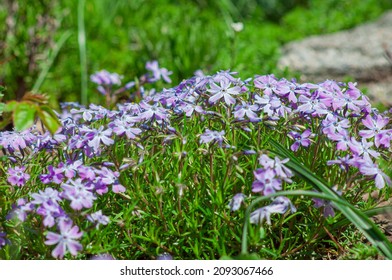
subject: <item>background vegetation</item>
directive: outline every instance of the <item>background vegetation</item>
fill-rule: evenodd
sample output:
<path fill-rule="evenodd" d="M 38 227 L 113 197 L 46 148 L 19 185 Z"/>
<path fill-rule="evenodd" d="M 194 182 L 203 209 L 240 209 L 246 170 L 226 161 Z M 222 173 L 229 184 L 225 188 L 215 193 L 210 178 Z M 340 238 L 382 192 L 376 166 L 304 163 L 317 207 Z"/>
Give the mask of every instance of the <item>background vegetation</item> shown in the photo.
<path fill-rule="evenodd" d="M 349 28 L 377 17 L 386 10 L 392 8 L 392 2 L 388 0 L 290 0 L 286 1 L 272 0 L 223 0 L 219 1 L 203 0 L 135 0 L 129 1 L 125 0 L 113 1 L 109 0 L 65 1 L 51 0 L 29 1 L 28 5 L 22 0 L 4 0 L 0 6 L 0 22 L 7 23 L 0 26 L 0 83 L 8 88 L 5 99 L 21 98 L 25 92 L 34 89 L 49 94 L 53 106 L 57 107 L 59 101 L 82 101 L 101 102 L 91 83 L 87 90 L 88 98 L 81 99 L 82 79 L 99 70 L 104 69 L 121 74 L 128 78 L 138 76 L 145 72 L 144 66 L 147 61 L 155 59 L 164 67 L 173 71 L 172 79 L 174 84 L 193 75 L 194 71 L 200 69 L 210 73 L 223 69 L 231 69 L 239 72 L 245 78 L 258 74 L 274 73 L 280 76 L 286 74 L 276 69 L 276 63 L 279 56 L 279 49 L 282 44 L 314 34 L 327 33 Z M 85 34 L 85 66 L 81 62 L 78 36 L 83 35 L 83 23 Z M 232 22 L 242 22 L 244 26 L 243 31 L 236 33 L 231 26 Z M 84 20 L 79 16 L 84 12 Z"/>

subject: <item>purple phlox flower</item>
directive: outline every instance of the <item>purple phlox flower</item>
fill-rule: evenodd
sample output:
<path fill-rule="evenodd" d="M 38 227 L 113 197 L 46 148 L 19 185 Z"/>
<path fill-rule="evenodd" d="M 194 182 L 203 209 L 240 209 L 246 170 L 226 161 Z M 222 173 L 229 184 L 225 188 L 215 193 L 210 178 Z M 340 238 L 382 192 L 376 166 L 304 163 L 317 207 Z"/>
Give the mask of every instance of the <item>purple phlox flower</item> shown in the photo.
<path fill-rule="evenodd" d="M 12 186 L 18 186 L 20 187 L 25 185 L 26 181 L 30 179 L 30 175 L 26 173 L 25 174 L 26 167 L 22 166 L 21 167 L 17 166 L 13 168 L 9 168 L 7 172 L 8 177 L 7 180 Z"/>
<path fill-rule="evenodd" d="M 76 149 L 80 149 L 86 146 L 87 146 L 88 141 L 91 140 L 87 137 L 86 133 L 82 133 L 84 134 L 76 134 L 72 136 L 68 142 L 69 149 L 73 150 Z"/>
<path fill-rule="evenodd" d="M 277 85 L 274 90 L 274 93 L 281 97 L 286 99 L 293 104 L 296 104 L 298 101 L 297 95 L 305 94 L 304 93 L 304 92 L 297 83 L 288 81 L 284 79 L 281 79 L 277 84 Z"/>
<path fill-rule="evenodd" d="M 267 195 L 275 193 L 277 190 L 281 190 L 282 186 L 282 180 L 276 176 L 275 170 L 271 169 L 267 169 L 259 168 L 254 171 L 254 175 L 256 180 L 252 183 L 252 191 L 257 193 L 258 192 L 259 192 L 266 196 Z"/>
<path fill-rule="evenodd" d="M 146 67 L 147 70 L 151 71 L 152 77 L 148 77 L 148 81 L 151 82 L 155 82 L 161 79 L 162 78 L 165 82 L 170 83 L 171 83 L 171 80 L 169 76 L 170 75 L 173 73 L 165 68 L 160 68 L 158 62 L 156 61 L 149 61 L 151 62 L 147 62 L 145 67 Z"/>
<path fill-rule="evenodd" d="M 95 192 L 99 195 L 102 195 L 108 192 L 108 185 L 102 182 L 102 179 L 99 177 L 97 177 L 92 183 L 92 184 L 94 187 Z"/>
<path fill-rule="evenodd" d="M 222 79 L 226 79 L 230 81 L 232 83 L 236 84 L 238 81 L 239 80 L 232 76 L 235 75 L 236 75 L 239 73 L 234 71 L 228 70 L 220 70 L 217 74 L 213 76 L 213 81 L 218 82 L 222 81 L 220 80 Z"/>
<path fill-rule="evenodd" d="M 351 142 L 350 137 L 347 130 L 343 129 L 341 129 L 336 133 L 332 134 L 328 134 L 327 137 L 332 140 L 337 142 L 337 144 L 336 149 L 339 150 L 343 151 L 347 151 Z"/>
<path fill-rule="evenodd" d="M 259 76 L 254 79 L 254 83 L 255 87 L 263 90 L 263 92 L 267 95 L 272 95 L 273 92 L 276 91 L 276 90 L 278 86 L 278 82 L 276 78 L 273 74 L 269 74 L 271 75 L 267 75 Z"/>
<path fill-rule="evenodd" d="M 350 167 L 352 158 L 351 159 L 350 155 L 347 155 L 343 157 L 338 156 L 337 159 L 333 160 L 331 160 L 327 161 L 327 165 L 332 165 L 336 164 L 339 165 L 340 169 L 342 169 L 344 171 L 348 172 L 349 168 Z"/>
<path fill-rule="evenodd" d="M 258 160 L 259 164 L 263 166 L 265 170 L 266 169 L 272 169 L 274 167 L 275 163 L 275 161 L 268 156 L 269 155 L 263 154 L 259 156 Z"/>
<path fill-rule="evenodd" d="M 174 108 L 175 113 L 176 111 L 176 110 L 181 113 L 183 113 L 184 112 L 187 117 L 190 117 L 196 112 L 200 114 L 204 114 L 205 112 L 205 111 L 200 105 L 196 105 L 185 102 L 181 102 L 179 105 Z"/>
<path fill-rule="evenodd" d="M 111 111 L 107 109 L 102 106 L 93 104 L 90 104 L 89 109 L 81 108 L 83 109 L 72 109 L 71 112 L 73 111 L 74 112 L 83 113 L 87 111 L 92 115 L 92 119 L 94 120 L 98 120 L 103 119 L 106 117 L 112 118 L 113 117 L 117 114 L 116 113 L 115 111 Z"/>
<path fill-rule="evenodd" d="M 128 90 L 135 86 L 137 84 L 133 81 L 129 81 L 131 82 L 126 83 L 124 87 L 124 89 Z"/>
<path fill-rule="evenodd" d="M 361 165 L 360 165 L 359 169 L 362 174 L 368 176 L 372 176 L 372 177 L 375 181 L 375 183 L 376 187 L 380 189 L 384 188 L 385 185 L 391 186 L 391 179 L 381 170 L 377 164 L 372 163 L 368 161 L 366 161 Z"/>
<path fill-rule="evenodd" d="M 172 88 L 170 89 L 165 89 L 161 92 L 160 93 L 155 95 L 150 99 L 144 98 L 144 101 L 156 104 L 159 103 L 164 107 L 169 109 L 170 108 L 175 107 L 175 105 L 182 101 L 182 96 L 183 94 L 177 92 Z"/>
<path fill-rule="evenodd" d="M 77 171 L 78 167 L 82 165 L 83 164 L 81 160 L 77 160 L 73 162 L 71 161 L 66 162 L 68 163 L 60 163 L 58 167 L 58 168 L 62 169 L 62 171 L 67 178 L 72 178 L 76 176 Z"/>
<path fill-rule="evenodd" d="M 83 179 L 79 178 L 75 180 L 69 179 L 65 184 L 64 182 L 61 186 L 64 191 L 60 195 L 65 198 L 71 202 L 70 207 L 75 210 L 80 210 L 83 208 L 92 208 L 93 202 L 96 198 L 90 190 L 82 180 Z"/>
<path fill-rule="evenodd" d="M 297 111 L 302 113 L 314 115 L 318 116 L 327 114 L 328 110 L 326 106 L 320 99 L 318 94 L 314 94 L 310 97 L 305 96 L 307 95 L 300 95 L 298 99 L 298 103 L 302 105 L 298 105 Z"/>
<path fill-rule="evenodd" d="M 76 118 L 79 122 L 80 120 L 81 119 L 85 119 L 83 120 L 88 121 L 92 120 L 93 116 L 92 115 L 92 111 L 83 107 L 84 108 L 72 108 L 69 112 L 71 116 L 69 117 L 71 118 L 74 120 L 75 120 L 74 117 L 77 116 Z"/>
<path fill-rule="evenodd" d="M 83 111 L 82 118 L 86 121 L 91 121 L 93 118 L 93 114 L 91 110 L 86 109 L 86 110 Z"/>
<path fill-rule="evenodd" d="M 81 244 L 76 240 L 81 238 L 84 233 L 80 232 L 78 226 L 73 226 L 72 221 L 62 221 L 58 223 L 59 233 L 51 232 L 47 232 L 46 236 L 47 240 L 45 242 L 46 245 L 53 245 L 57 244 L 57 245 L 52 252 L 52 257 L 62 259 L 67 252 L 71 252 L 71 255 L 76 256 L 78 252 L 83 248 Z"/>
<path fill-rule="evenodd" d="M 237 211 L 240 207 L 246 197 L 245 195 L 241 193 L 237 193 L 237 194 L 233 196 L 233 197 L 229 203 L 229 205 L 228 205 L 231 211 Z"/>
<path fill-rule="evenodd" d="M 270 212 L 274 213 L 278 213 L 282 214 L 286 213 L 289 210 L 289 208 L 292 213 L 296 212 L 296 208 L 288 198 L 283 196 L 277 196 L 273 201 L 268 207 Z"/>
<path fill-rule="evenodd" d="M 111 170 L 105 167 L 102 168 L 102 169 L 97 172 L 99 174 L 101 182 L 105 185 L 112 185 L 112 191 L 115 193 L 121 193 L 126 191 L 125 187 L 120 184 L 119 185 L 118 179 L 119 175 L 120 175 L 118 171 L 114 172 Z"/>
<path fill-rule="evenodd" d="M 371 156 L 377 159 L 380 155 L 380 153 L 374 150 L 369 149 L 373 146 L 373 142 L 367 142 L 365 138 L 362 138 L 362 142 L 358 142 L 354 137 L 351 137 L 351 139 L 348 145 L 352 153 L 357 156 L 361 156 L 367 161 L 371 161 L 370 155 Z"/>
<path fill-rule="evenodd" d="M 51 182 L 58 184 L 62 183 L 64 178 L 63 171 L 61 168 L 57 168 L 52 166 L 53 165 L 49 165 L 48 168 L 48 174 L 41 174 L 40 177 L 40 181 L 41 179 L 42 183 L 46 184 L 53 183 Z"/>
<path fill-rule="evenodd" d="M 333 114 L 328 114 L 322 122 L 323 130 L 322 130 L 324 134 L 326 134 L 330 139 L 332 134 L 333 135 L 334 135 L 344 129 L 346 129 L 350 127 L 350 123 L 348 119 L 344 119 L 340 120 L 338 116 Z"/>
<path fill-rule="evenodd" d="M 57 218 L 62 217 L 66 217 L 66 215 L 63 209 L 56 202 L 49 200 L 48 201 L 41 203 L 36 212 L 44 218 L 43 221 L 43 225 L 46 227 L 51 227 L 55 225 L 56 221 Z"/>
<path fill-rule="evenodd" d="M 273 167 L 275 171 L 277 176 L 284 179 L 286 181 L 290 183 L 291 183 L 291 179 L 290 181 L 289 177 L 290 179 L 293 175 L 292 171 L 284 165 L 286 163 L 290 160 L 287 158 L 283 160 L 281 160 L 277 157 L 275 157 L 274 163 L 274 167 Z"/>
<path fill-rule="evenodd" d="M 158 103 L 151 105 L 143 101 L 141 103 L 140 101 L 140 106 L 143 110 L 139 115 L 138 117 L 142 120 L 146 120 L 151 121 L 156 120 L 160 121 L 163 120 L 167 120 L 169 115 L 166 109 L 161 106 L 160 107 Z"/>
<path fill-rule="evenodd" d="M 124 78 L 120 75 L 116 73 L 111 73 L 106 70 L 102 70 L 95 73 L 90 76 L 90 80 L 98 85 L 104 86 L 121 85 L 121 79 Z"/>
<path fill-rule="evenodd" d="M 54 148 L 58 146 L 59 144 L 64 142 L 67 140 L 67 136 L 63 134 L 59 133 L 56 133 L 52 136 L 49 132 L 45 132 L 45 133 L 41 135 L 37 135 L 35 144 L 31 143 L 30 145 L 34 150 L 35 151 L 39 151 L 45 149 L 49 150 Z"/>
<path fill-rule="evenodd" d="M 205 76 L 204 72 L 200 69 L 199 69 L 194 72 L 194 76 L 199 77 L 205 77 Z"/>
<path fill-rule="evenodd" d="M 20 149 L 24 149 L 27 147 L 28 143 L 26 143 L 26 139 L 18 132 L 14 131 L 3 131 L 5 132 L 0 132 L 0 146 L 12 153 L 15 151 L 19 151 Z"/>
<path fill-rule="evenodd" d="M 331 111 L 335 111 L 338 109 L 334 104 L 335 100 L 342 94 L 342 90 L 338 83 L 336 81 L 330 80 L 326 80 L 325 82 L 318 84 L 318 87 L 316 92 L 318 97 L 323 104 L 328 107 Z"/>
<path fill-rule="evenodd" d="M 298 150 L 300 146 L 307 147 L 311 144 L 311 142 L 310 138 L 314 137 L 310 129 L 306 129 L 302 134 L 295 131 L 291 131 L 290 130 L 289 135 L 294 141 L 290 148 L 292 151 L 296 151 Z"/>
<path fill-rule="evenodd" d="M 206 90 L 212 94 L 210 98 L 208 99 L 209 103 L 214 104 L 223 97 L 225 101 L 226 104 L 230 106 L 236 103 L 236 99 L 231 95 L 236 95 L 240 94 L 241 90 L 242 89 L 238 86 L 231 87 L 231 82 L 225 77 L 223 77 L 219 82 L 219 86 L 215 83 L 211 83 L 210 85 L 210 89 Z"/>
<path fill-rule="evenodd" d="M 323 208 L 323 216 L 326 218 L 335 216 L 334 205 L 331 201 L 327 201 L 319 198 L 313 198 L 314 206 L 316 208 Z M 340 197 L 342 194 L 342 192 L 337 190 L 337 186 L 334 186 L 333 189 Z"/>
<path fill-rule="evenodd" d="M 176 95 L 178 98 L 176 104 L 183 102 L 186 102 L 191 104 L 195 104 L 198 99 L 199 99 L 200 95 L 201 92 L 204 91 L 206 85 L 200 86 L 195 82 L 194 83 L 188 84 L 186 86 L 183 91 L 179 92 L 181 93 L 176 93 Z M 198 78 L 195 80 L 199 80 Z"/>
<path fill-rule="evenodd" d="M 110 138 L 112 134 L 112 129 L 108 128 L 105 131 L 103 126 L 101 126 L 98 130 L 94 128 L 91 132 L 87 133 L 87 137 L 91 140 L 88 141 L 88 146 L 94 149 L 94 150 L 97 154 L 100 150 L 100 143 L 104 143 L 103 144 L 108 146 L 114 144 L 114 139 Z"/>
<path fill-rule="evenodd" d="M 98 229 L 100 225 L 107 225 L 109 222 L 109 217 L 105 215 L 102 214 L 102 210 L 100 210 L 98 211 L 93 213 L 87 216 L 87 219 L 91 222 L 96 224 L 96 229 Z"/>
<path fill-rule="evenodd" d="M 119 176 L 119 172 L 114 172 L 106 167 L 102 167 L 102 169 L 98 170 L 97 169 L 97 173 L 100 177 L 103 183 L 108 184 L 106 185 L 112 184 L 116 182 Z"/>
<path fill-rule="evenodd" d="M 267 222 L 267 224 L 271 225 L 271 221 L 270 216 L 272 213 L 269 212 L 269 208 L 267 207 L 261 207 L 250 214 L 250 223 L 254 224 L 258 224 L 261 225 L 264 221 L 265 219 Z"/>
<path fill-rule="evenodd" d="M 326 201 L 322 199 L 314 198 L 313 197 L 314 206 L 315 208 L 319 208 L 323 207 L 323 216 L 326 218 L 330 217 L 334 217 L 335 215 L 334 207 L 333 207 L 331 202 L 330 201 Z"/>
<path fill-rule="evenodd" d="M 218 131 L 214 131 L 207 129 L 206 130 L 201 136 L 200 134 L 200 143 L 211 143 L 209 142 L 217 143 L 221 147 L 224 140 L 225 140 L 224 135 L 225 135 L 225 131 L 223 130 L 219 132 Z"/>
<path fill-rule="evenodd" d="M 276 176 L 288 182 L 292 182 L 289 178 L 293 176 L 293 174 L 291 170 L 284 165 L 286 163 L 290 160 L 288 159 L 281 160 L 277 157 L 274 158 L 276 159 L 271 159 L 270 157 L 265 154 L 262 154 L 258 159 L 259 164 L 262 165 L 264 170 L 272 170 L 275 175 Z"/>
<path fill-rule="evenodd" d="M 389 148 L 392 140 L 392 129 L 388 130 L 383 130 L 383 132 L 378 133 L 375 137 L 375 143 L 376 147 L 382 146 L 386 148 Z"/>
<path fill-rule="evenodd" d="M 280 79 L 282 80 L 277 81 L 276 85 L 273 89 L 274 94 L 275 94 L 281 97 L 285 97 L 289 95 L 292 90 L 290 83 L 286 80 L 284 79 Z M 296 100 L 296 97 L 295 98 Z"/>
<path fill-rule="evenodd" d="M 78 173 L 79 177 L 85 180 L 92 181 L 96 178 L 96 173 L 94 168 L 93 167 L 81 165 L 81 166 L 78 167 Z"/>
<path fill-rule="evenodd" d="M 288 113 L 291 112 L 291 108 L 284 106 L 284 105 L 280 99 L 280 98 L 275 95 L 264 94 L 261 98 L 259 95 L 255 95 L 255 100 L 254 102 L 259 105 L 268 116 L 272 118 L 277 118 L 285 116 L 287 112 Z"/>
<path fill-rule="evenodd" d="M 142 131 L 142 130 L 138 128 L 133 126 L 133 123 L 128 122 L 124 120 L 117 119 L 115 120 L 109 124 L 109 126 L 116 135 L 121 136 L 126 135 L 127 139 L 135 139 L 137 135 L 139 135 Z"/>
<path fill-rule="evenodd" d="M 63 102 L 65 103 L 60 103 L 61 110 L 62 110 L 60 114 L 60 120 L 63 124 L 64 125 L 76 124 L 82 117 L 81 113 L 77 110 L 85 107 L 75 102 Z M 75 114 L 71 110 L 76 110 Z"/>
<path fill-rule="evenodd" d="M 259 106 L 254 104 L 252 104 L 242 101 L 242 104 L 240 105 L 235 106 L 234 113 L 233 113 L 235 118 L 238 119 L 243 119 L 245 115 L 251 120 L 257 120 L 258 118 L 257 114 L 254 112 L 257 112 L 259 110 Z"/>
<path fill-rule="evenodd" d="M 0 232 L 0 249 L 1 249 L 5 246 L 9 244 L 11 244 L 11 242 L 6 238 L 7 234 L 4 232 Z"/>
<path fill-rule="evenodd" d="M 385 118 L 380 115 L 379 115 L 372 117 L 369 113 L 362 121 L 362 122 L 366 128 L 369 128 L 366 130 L 360 130 L 359 133 L 360 136 L 366 139 L 370 138 L 375 137 L 375 141 L 376 147 L 380 147 L 380 137 L 377 137 L 377 135 L 381 134 L 386 132 L 387 131 L 382 129 L 389 123 L 389 118 L 385 117 Z"/>
<path fill-rule="evenodd" d="M 50 187 L 49 187 L 44 190 L 45 191 L 39 190 L 38 193 L 31 193 L 30 196 L 31 196 L 33 200 L 31 202 L 32 204 L 39 205 L 50 201 L 56 204 L 57 203 L 62 200 L 61 199 L 61 198 L 58 191 Z"/>
<path fill-rule="evenodd" d="M 348 88 L 346 92 L 339 92 L 337 96 L 334 100 L 334 109 L 342 109 L 349 110 L 355 113 L 359 113 L 365 108 L 369 105 L 370 105 L 367 99 L 368 98 L 364 98 L 363 94 L 356 88 L 354 84 L 350 82 L 348 85 Z M 358 98 L 362 97 L 362 99 Z"/>
<path fill-rule="evenodd" d="M 18 219 L 22 222 L 23 222 L 26 220 L 27 216 L 28 213 L 34 210 L 34 206 L 32 203 L 28 202 L 26 202 L 26 200 L 22 198 L 20 198 L 19 200 L 18 198 L 16 205 L 12 205 L 12 210 L 7 214 L 6 219 L 8 220 L 12 219 L 16 217 Z"/>
<path fill-rule="evenodd" d="M 82 119 L 86 122 L 89 122 L 95 120 L 101 119 L 108 115 L 108 114 L 112 115 L 111 114 L 106 108 L 92 104 L 90 104 L 89 108 L 75 108 L 70 110 L 71 114 L 76 115 L 74 114 L 78 114 L 80 117 L 77 118 L 80 124 L 80 120 Z"/>
<path fill-rule="evenodd" d="M 253 155 L 258 153 L 254 150 L 244 150 L 243 153 L 245 155 Z"/>
<path fill-rule="evenodd" d="M 130 117 L 137 116 L 141 111 L 139 104 L 135 103 L 120 103 L 122 104 L 117 104 L 117 106 L 120 112 L 124 114 L 125 116 Z M 136 121 L 128 120 L 126 121 L 133 122 L 138 122 Z"/>
<path fill-rule="evenodd" d="M 261 225 L 265 219 L 267 223 L 267 224 L 271 226 L 271 220 L 270 218 L 271 214 L 276 213 L 282 214 L 286 213 L 290 208 L 291 212 L 295 212 L 296 210 L 295 206 L 292 203 L 289 199 L 285 197 L 280 196 L 273 200 L 273 201 L 270 205 L 262 207 L 258 209 L 250 214 L 250 222 L 253 224 L 257 224 Z"/>

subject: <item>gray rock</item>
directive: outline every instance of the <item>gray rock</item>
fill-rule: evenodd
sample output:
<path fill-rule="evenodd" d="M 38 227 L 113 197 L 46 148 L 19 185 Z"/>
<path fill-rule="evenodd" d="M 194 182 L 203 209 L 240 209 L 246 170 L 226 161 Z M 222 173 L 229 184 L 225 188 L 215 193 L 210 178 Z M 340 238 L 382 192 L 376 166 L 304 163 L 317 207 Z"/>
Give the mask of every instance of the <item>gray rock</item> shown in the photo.
<path fill-rule="evenodd" d="M 358 82 L 358 86 L 366 88 L 370 96 L 377 101 L 392 104 L 392 61 L 387 60 L 386 50 L 392 51 L 392 10 L 382 16 L 379 20 L 361 25 L 353 29 L 325 35 L 315 36 L 309 37 L 303 40 L 292 42 L 283 47 L 282 54 L 277 66 L 282 69 L 287 67 L 289 69 L 301 73 L 301 80 L 304 81 L 320 82 L 328 79 L 341 81 L 348 77 Z"/>

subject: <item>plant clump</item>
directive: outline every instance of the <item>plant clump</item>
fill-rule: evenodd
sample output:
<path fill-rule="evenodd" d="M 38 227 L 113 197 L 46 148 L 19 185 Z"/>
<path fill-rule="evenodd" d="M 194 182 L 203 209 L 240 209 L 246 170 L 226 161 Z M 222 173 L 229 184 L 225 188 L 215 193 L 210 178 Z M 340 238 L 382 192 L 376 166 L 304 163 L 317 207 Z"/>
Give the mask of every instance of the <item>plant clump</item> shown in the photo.
<path fill-rule="evenodd" d="M 108 107 L 92 104 L 85 106 L 76 103 L 63 103 L 58 116 L 62 126 L 53 134 L 32 127 L 24 131 L 0 131 L 0 145 L 4 151 L 3 164 L 0 170 L 1 193 L 0 244 L 3 258 L 62 258 L 70 256 L 83 258 L 104 253 L 120 258 L 153 258 L 167 254 L 176 259 L 202 258 L 211 259 L 240 254 L 242 229 L 245 222 L 254 224 L 249 235 L 250 250 L 264 258 L 301 258 L 308 247 L 322 255 L 326 244 L 339 251 L 342 247 L 337 240 L 347 226 L 339 228 L 336 238 L 328 231 L 344 219 L 333 202 L 317 198 L 279 196 L 279 192 L 286 190 L 315 191 L 314 186 L 287 165 L 292 160 L 277 153 L 270 141 L 276 141 L 317 176 L 324 178 L 334 192 L 363 211 L 376 207 L 377 199 L 364 200 L 362 196 L 375 190 L 387 195 L 391 182 L 388 172 L 392 136 L 391 111 L 380 112 L 371 106 L 367 97 L 352 83 L 342 83 L 329 80 L 316 84 L 278 78 L 271 74 L 242 80 L 232 71 L 221 71 L 213 75 L 205 75 L 201 72 L 176 86 L 158 91 L 149 84 L 161 80 L 170 83 L 170 72 L 155 61 L 146 64 L 149 74 L 123 85 L 119 74 L 100 71 L 90 77 L 104 96 Z M 244 210 L 255 198 L 273 195 L 269 203 L 259 203 L 251 213 L 249 221 L 244 220 Z M 256 230 L 261 226 L 265 233 Z"/>

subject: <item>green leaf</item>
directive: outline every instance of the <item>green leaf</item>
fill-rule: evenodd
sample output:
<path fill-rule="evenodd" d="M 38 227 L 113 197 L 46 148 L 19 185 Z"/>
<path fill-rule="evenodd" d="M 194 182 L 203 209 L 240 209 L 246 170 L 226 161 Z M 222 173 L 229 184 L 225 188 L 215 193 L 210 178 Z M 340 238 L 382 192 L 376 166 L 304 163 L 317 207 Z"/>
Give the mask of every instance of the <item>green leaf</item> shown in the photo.
<path fill-rule="evenodd" d="M 370 209 L 363 211 L 363 215 L 364 213 L 367 217 L 371 217 L 382 214 L 391 214 L 392 212 L 392 206 L 381 206 L 383 207 L 378 207 Z M 348 225 L 351 222 L 346 218 L 343 219 L 339 221 L 335 224 L 333 226 L 337 228 L 339 227 Z"/>
<path fill-rule="evenodd" d="M 18 102 L 13 100 L 14 101 L 10 101 L 5 104 L 4 108 L 4 112 L 13 112 L 18 105 Z"/>
<path fill-rule="evenodd" d="M 31 104 L 30 104 L 23 102 L 19 102 L 15 107 L 13 114 L 13 120 L 14 126 L 16 130 L 21 131 L 26 129 L 32 126 L 34 123 L 35 118 L 37 110 L 37 107 Z"/>
<path fill-rule="evenodd" d="M 60 122 L 58 118 L 54 112 L 49 106 L 45 105 L 44 106 L 40 106 L 38 110 L 38 115 L 44 125 L 51 133 L 52 134 L 56 133 L 56 132 L 60 127 L 61 126 Z"/>
<path fill-rule="evenodd" d="M 326 183 L 324 179 L 318 176 L 301 163 L 299 161 L 294 154 L 273 139 L 270 139 L 270 144 L 275 148 L 271 151 L 284 158 L 288 158 L 291 160 L 285 164 L 286 166 L 291 169 L 321 192 L 331 197 L 331 200 L 337 201 L 336 206 L 346 218 L 358 228 L 380 253 L 384 255 L 387 259 L 392 259 L 392 244 L 371 219 L 365 214 L 358 209 L 352 206 L 347 208 L 348 203 L 345 199 L 341 197 Z"/>
<path fill-rule="evenodd" d="M 4 103 L 0 103 L 0 116 L 1 116 L 4 110 L 5 104 Z"/>

